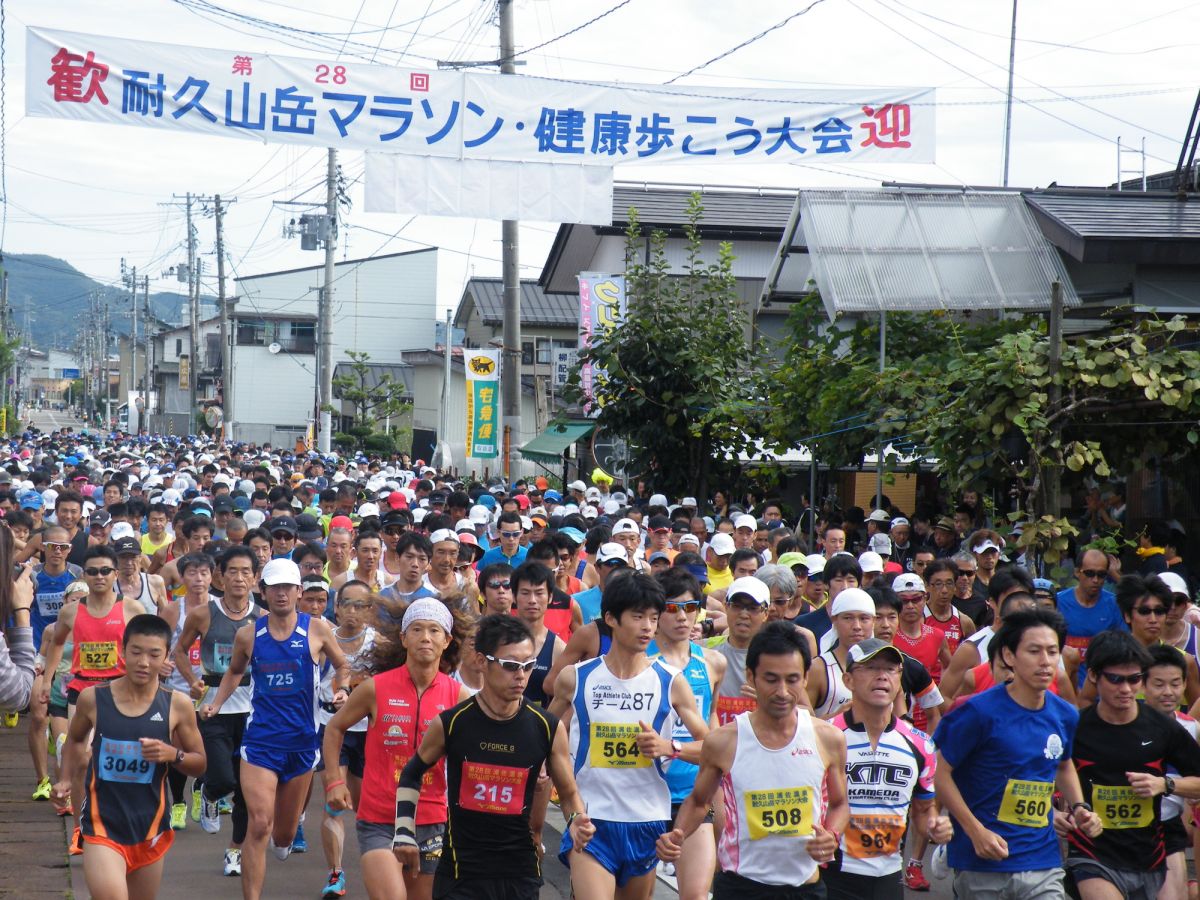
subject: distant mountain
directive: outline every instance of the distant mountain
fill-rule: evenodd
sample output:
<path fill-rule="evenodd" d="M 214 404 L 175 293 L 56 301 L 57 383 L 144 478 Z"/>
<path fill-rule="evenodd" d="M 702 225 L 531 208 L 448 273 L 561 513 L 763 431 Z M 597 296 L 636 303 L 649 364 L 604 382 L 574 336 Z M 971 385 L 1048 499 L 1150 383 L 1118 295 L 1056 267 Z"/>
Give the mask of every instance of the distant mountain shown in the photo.
<path fill-rule="evenodd" d="M 128 334 L 130 327 L 130 298 L 127 291 L 98 282 L 77 270 L 64 260 L 45 255 L 9 253 L 3 257 L 3 268 L 8 274 L 8 300 L 15 329 L 23 329 L 28 322 L 33 346 L 42 349 L 73 346 L 79 331 L 85 326 L 91 295 L 109 304 L 111 328 L 115 333 Z M 155 292 L 149 296 L 150 311 L 153 317 L 169 325 L 182 325 L 186 314 L 187 296 L 172 292 Z M 201 297 L 201 318 L 209 317 L 217 312 L 215 297 Z M 139 319 L 145 315 L 145 305 L 139 307 Z"/>

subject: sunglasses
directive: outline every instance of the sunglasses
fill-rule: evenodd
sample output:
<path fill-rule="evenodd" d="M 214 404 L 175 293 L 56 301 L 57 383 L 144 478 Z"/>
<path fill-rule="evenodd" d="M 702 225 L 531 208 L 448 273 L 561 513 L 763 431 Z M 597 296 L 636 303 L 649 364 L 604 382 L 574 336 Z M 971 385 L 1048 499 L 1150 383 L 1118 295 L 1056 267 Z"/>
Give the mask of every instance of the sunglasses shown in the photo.
<path fill-rule="evenodd" d="M 280 531 L 278 532 L 272 533 L 272 540 L 295 540 L 296 536 L 289 533 Z"/>
<path fill-rule="evenodd" d="M 900 597 L 902 604 L 909 605 L 924 604 L 924 595 L 918 595 L 916 596 L 902 596 Z"/>
<path fill-rule="evenodd" d="M 506 589 L 510 589 L 510 581 L 506 580 L 491 580 L 486 583 L 486 586 L 494 590 Z"/>
<path fill-rule="evenodd" d="M 522 535 L 522 531 L 501 531 L 499 533 L 501 538 L 517 539 Z"/>
<path fill-rule="evenodd" d="M 1144 678 L 1144 673 L 1137 673 L 1128 675 L 1124 675 L 1108 672 L 1101 672 L 1100 674 L 1109 684 L 1116 685 L 1126 684 L 1131 685 L 1136 685 L 1141 683 Z"/>
<path fill-rule="evenodd" d="M 84 569 L 84 574 L 91 577 L 102 576 L 108 576 L 114 573 L 116 569 L 110 566 L 105 566 L 101 567 L 89 567 Z"/>
<path fill-rule="evenodd" d="M 1095 580 L 1104 578 L 1108 575 L 1107 570 L 1080 570 L 1081 577 Z"/>
<path fill-rule="evenodd" d="M 1159 606 L 1140 606 L 1134 608 L 1134 611 L 1143 616 L 1166 616 L 1168 613 L 1168 608 Z"/>
<path fill-rule="evenodd" d="M 338 604 L 340 608 L 348 610 L 363 610 L 371 608 L 371 603 L 362 601 L 343 601 Z"/>
<path fill-rule="evenodd" d="M 977 573 L 976 570 L 968 570 L 959 569 L 957 572 L 957 578 L 970 578 L 975 577 Z"/>
<path fill-rule="evenodd" d="M 468 570 L 472 567 L 472 563 L 468 563 L 456 564 L 454 567 L 454 571 L 459 572 Z"/>
<path fill-rule="evenodd" d="M 766 608 L 756 602 L 735 601 L 727 604 L 727 608 L 732 610 L 746 612 L 755 613 L 763 611 Z"/>
<path fill-rule="evenodd" d="M 69 550 L 73 546 L 69 543 L 44 542 L 43 546 L 50 550 L 60 551 Z"/>
<path fill-rule="evenodd" d="M 686 613 L 700 609 L 700 601 L 686 601 L 684 602 L 666 602 L 664 611 L 668 614 L 676 614 L 681 612 Z"/>
<path fill-rule="evenodd" d="M 403 526 L 388 526 L 383 529 L 384 533 L 390 536 L 400 536 L 404 534 L 406 530 Z"/>
<path fill-rule="evenodd" d="M 537 661 L 536 659 L 521 661 L 495 657 L 491 655 L 485 654 L 486 660 L 499 664 L 504 671 L 512 673 L 523 672 L 530 672 L 535 668 Z"/>

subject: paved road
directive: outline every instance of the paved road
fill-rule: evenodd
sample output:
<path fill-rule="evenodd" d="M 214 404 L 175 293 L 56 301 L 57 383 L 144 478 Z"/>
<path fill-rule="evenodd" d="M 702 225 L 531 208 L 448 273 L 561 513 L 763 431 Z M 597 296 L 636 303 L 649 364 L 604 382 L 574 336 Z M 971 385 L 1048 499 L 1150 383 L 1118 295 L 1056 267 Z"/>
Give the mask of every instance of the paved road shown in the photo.
<path fill-rule="evenodd" d="M 69 425 L 77 431 L 86 427 L 86 423 L 76 418 L 68 412 L 48 410 L 33 410 L 25 414 L 31 423 L 43 431 L 53 431 Z"/>

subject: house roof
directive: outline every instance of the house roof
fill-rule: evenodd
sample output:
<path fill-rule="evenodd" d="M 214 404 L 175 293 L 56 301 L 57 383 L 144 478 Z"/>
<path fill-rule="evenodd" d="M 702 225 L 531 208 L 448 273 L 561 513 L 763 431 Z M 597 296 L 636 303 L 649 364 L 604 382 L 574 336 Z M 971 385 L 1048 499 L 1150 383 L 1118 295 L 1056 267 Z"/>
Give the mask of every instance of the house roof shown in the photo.
<path fill-rule="evenodd" d="M 522 325 L 533 325 L 568 328 L 577 327 L 579 319 L 579 303 L 577 294 L 546 294 L 534 279 L 522 279 L 521 284 L 521 298 L 520 317 Z M 503 325 L 503 281 L 498 278 L 471 278 L 467 283 L 454 320 L 455 326 L 461 326 L 466 314 L 468 301 L 473 301 L 478 315 L 483 323 L 489 325 Z"/>
<path fill-rule="evenodd" d="M 414 250 L 348 260 L 335 261 L 335 269 L 347 266 L 355 266 L 370 262 L 437 251 L 436 247 L 431 246 Z M 255 274 L 238 277 L 234 279 L 235 282 L 250 281 L 267 277 L 306 271 L 323 270 L 324 266 L 323 263 L 315 265 Z"/>
<path fill-rule="evenodd" d="M 1058 189 L 1025 193 L 1025 198 L 1045 236 L 1066 254 L 1081 262 L 1092 263 L 1115 262 L 1162 265 L 1200 264 L 1200 200 L 1194 195 L 1179 195 L 1173 192 L 1156 192 Z"/>

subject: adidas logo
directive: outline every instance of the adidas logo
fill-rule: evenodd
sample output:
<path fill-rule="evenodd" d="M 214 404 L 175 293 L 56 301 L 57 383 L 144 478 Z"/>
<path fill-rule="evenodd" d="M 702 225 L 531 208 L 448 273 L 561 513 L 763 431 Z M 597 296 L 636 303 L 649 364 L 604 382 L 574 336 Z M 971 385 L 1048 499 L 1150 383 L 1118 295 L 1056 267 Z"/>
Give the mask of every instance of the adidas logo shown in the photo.
<path fill-rule="evenodd" d="M 162 722 L 163 718 L 159 712 L 156 712 L 151 716 L 150 721 L 155 722 Z"/>

